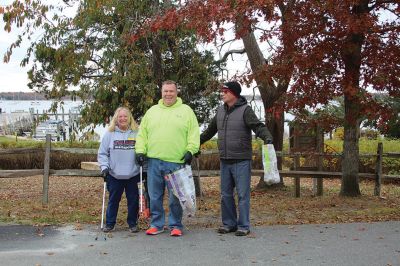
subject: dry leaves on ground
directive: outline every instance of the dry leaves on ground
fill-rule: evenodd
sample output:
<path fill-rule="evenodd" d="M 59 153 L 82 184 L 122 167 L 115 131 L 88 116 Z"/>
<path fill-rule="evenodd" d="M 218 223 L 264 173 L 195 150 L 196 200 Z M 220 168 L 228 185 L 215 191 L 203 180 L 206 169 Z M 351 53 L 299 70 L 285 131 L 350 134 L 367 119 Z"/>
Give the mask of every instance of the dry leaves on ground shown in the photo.
<path fill-rule="evenodd" d="M 359 183 L 363 196 L 355 198 L 342 197 L 338 196 L 340 189 L 340 179 L 324 179 L 324 196 L 315 198 L 312 194 L 312 180 L 303 178 L 301 182 L 301 198 L 293 198 L 293 190 L 292 179 L 285 178 L 285 187 L 256 191 L 255 188 L 258 182 L 259 177 L 252 177 L 251 208 L 251 224 L 256 225 L 325 223 L 400 220 L 400 186 L 396 184 L 382 184 L 382 197 L 373 196 L 373 182 L 364 180 Z M 0 221 L 33 224 L 74 224 L 78 230 L 84 223 L 100 224 L 103 187 L 102 179 L 87 177 L 50 177 L 49 186 L 49 203 L 46 207 L 42 205 L 42 176 L 34 176 L 21 178 L 0 179 Z M 219 177 L 202 177 L 201 182 L 203 193 L 203 197 L 197 199 L 197 205 L 198 209 L 195 217 L 185 218 L 184 224 L 189 228 L 206 227 L 217 227 L 220 223 L 220 200 Z M 118 220 L 119 226 L 126 227 L 126 202 L 124 198 L 120 205 Z M 147 221 L 141 219 L 139 225 L 142 229 L 147 226 Z M 165 199 L 165 209 L 169 208 Z"/>

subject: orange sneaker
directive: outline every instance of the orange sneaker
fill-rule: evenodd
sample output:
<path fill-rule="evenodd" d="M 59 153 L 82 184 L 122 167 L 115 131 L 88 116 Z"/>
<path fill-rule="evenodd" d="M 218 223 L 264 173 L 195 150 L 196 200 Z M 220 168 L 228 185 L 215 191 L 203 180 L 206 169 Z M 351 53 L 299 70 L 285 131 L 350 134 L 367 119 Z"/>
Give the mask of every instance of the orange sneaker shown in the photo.
<path fill-rule="evenodd" d="M 154 227 L 150 227 L 146 232 L 147 235 L 157 235 L 165 231 L 163 229 L 160 229 L 160 230 Z"/>
<path fill-rule="evenodd" d="M 179 229 L 175 228 L 171 230 L 170 235 L 173 236 L 177 237 L 182 236 L 182 231 Z"/>

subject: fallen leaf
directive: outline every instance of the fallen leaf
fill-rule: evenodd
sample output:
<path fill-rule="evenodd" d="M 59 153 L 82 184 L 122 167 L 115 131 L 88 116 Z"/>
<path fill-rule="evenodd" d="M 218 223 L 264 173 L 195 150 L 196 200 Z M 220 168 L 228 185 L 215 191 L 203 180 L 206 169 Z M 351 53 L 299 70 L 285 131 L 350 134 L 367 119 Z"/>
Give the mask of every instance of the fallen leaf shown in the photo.
<path fill-rule="evenodd" d="M 82 230 L 83 228 L 82 224 L 78 223 L 75 223 L 74 228 L 74 230 Z"/>

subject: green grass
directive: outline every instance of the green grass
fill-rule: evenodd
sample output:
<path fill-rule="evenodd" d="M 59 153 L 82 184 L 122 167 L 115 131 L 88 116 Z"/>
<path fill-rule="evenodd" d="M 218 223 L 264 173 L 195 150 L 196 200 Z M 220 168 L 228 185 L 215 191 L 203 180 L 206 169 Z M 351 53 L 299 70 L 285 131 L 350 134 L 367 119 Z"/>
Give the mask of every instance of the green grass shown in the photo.
<path fill-rule="evenodd" d="M 381 139 L 373 140 L 364 138 L 360 138 L 359 143 L 359 150 L 360 154 L 375 154 L 377 151 L 378 143 L 381 142 L 383 143 L 383 151 L 384 153 L 391 152 L 400 152 L 400 140 Z M 334 140 L 325 140 L 325 145 L 337 152 L 341 153 L 343 149 L 343 140 L 338 140 L 332 139 Z"/>
<path fill-rule="evenodd" d="M 360 138 L 359 143 L 359 151 L 360 155 L 367 154 L 376 154 L 377 152 L 378 143 L 382 141 L 383 147 L 383 153 L 387 153 L 391 152 L 398 153 L 400 152 L 400 140 L 386 139 L 381 139 L 373 140 L 364 138 Z M 389 174 L 394 175 L 398 175 L 400 172 L 400 159 L 391 157 L 383 157 L 383 172 Z M 325 151 L 333 152 L 342 153 L 343 147 L 343 140 L 325 140 Z M 365 168 L 360 170 L 363 172 L 369 172 L 375 170 L 376 156 L 372 157 L 361 157 L 360 161 Z"/>
<path fill-rule="evenodd" d="M 11 137 L 0 136 L 0 148 L 6 149 L 17 148 L 41 148 L 45 147 L 45 141 L 43 140 L 34 140 L 26 139 Z M 68 141 L 64 141 L 60 142 L 52 142 L 52 147 L 67 148 L 98 148 L 100 143 L 96 141 L 81 141 L 83 142 L 75 141 L 72 142 Z"/>

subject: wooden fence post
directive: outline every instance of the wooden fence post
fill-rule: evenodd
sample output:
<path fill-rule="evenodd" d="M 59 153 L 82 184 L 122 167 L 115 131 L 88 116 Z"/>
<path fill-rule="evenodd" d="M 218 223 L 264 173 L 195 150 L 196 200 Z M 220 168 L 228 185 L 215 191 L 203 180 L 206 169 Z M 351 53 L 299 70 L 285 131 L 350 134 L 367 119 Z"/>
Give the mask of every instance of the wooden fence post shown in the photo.
<path fill-rule="evenodd" d="M 51 134 L 46 134 L 46 141 L 45 154 L 44 163 L 43 182 L 43 192 L 42 203 L 44 204 L 48 204 L 48 197 L 49 177 L 50 159 L 51 139 Z"/>
<path fill-rule="evenodd" d="M 321 177 L 319 177 L 316 182 L 316 196 L 323 196 L 323 178 Z M 317 160 L 318 166 L 318 171 L 323 171 L 323 157 L 322 155 L 318 155 L 318 162 Z"/>
<path fill-rule="evenodd" d="M 381 142 L 378 143 L 377 154 L 376 165 L 375 180 L 375 184 L 374 195 L 376 196 L 380 196 L 381 185 L 382 173 L 382 160 L 383 146 Z"/>
<path fill-rule="evenodd" d="M 194 158 L 196 159 L 197 173 L 196 175 L 193 175 L 195 187 L 195 191 L 196 195 L 197 196 L 201 198 L 202 197 L 202 193 L 200 179 L 200 161 L 198 157 Z"/>
<path fill-rule="evenodd" d="M 299 196 L 300 198 L 300 177 L 295 177 L 294 180 L 295 192 L 294 196 L 298 198 Z M 300 160 L 299 155 L 295 155 L 294 160 L 294 170 L 298 170 L 298 168 L 300 164 Z"/>

